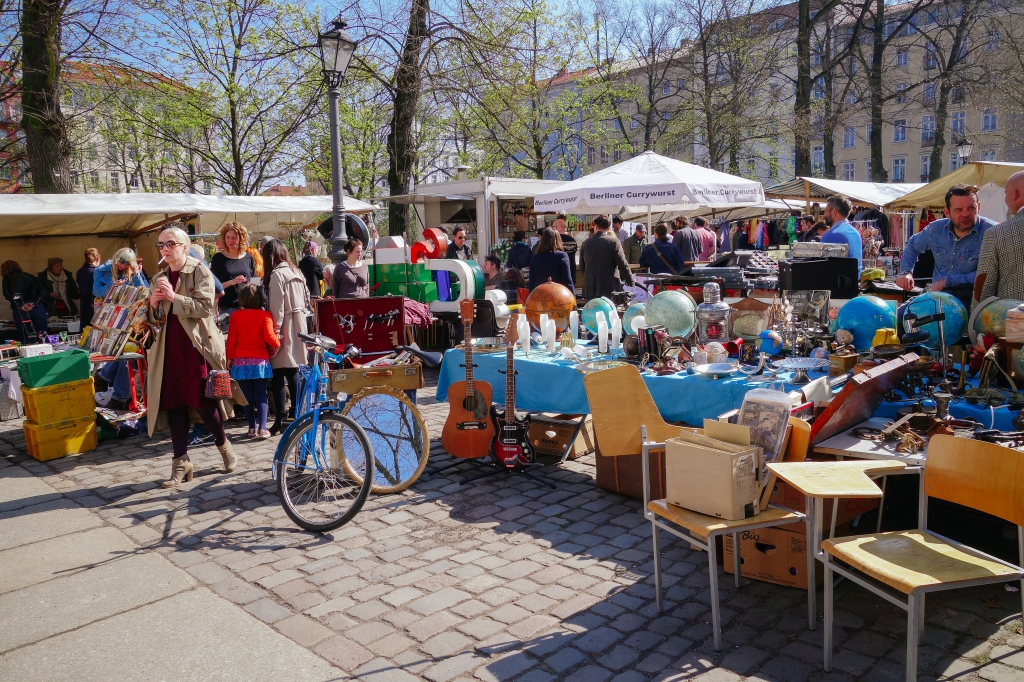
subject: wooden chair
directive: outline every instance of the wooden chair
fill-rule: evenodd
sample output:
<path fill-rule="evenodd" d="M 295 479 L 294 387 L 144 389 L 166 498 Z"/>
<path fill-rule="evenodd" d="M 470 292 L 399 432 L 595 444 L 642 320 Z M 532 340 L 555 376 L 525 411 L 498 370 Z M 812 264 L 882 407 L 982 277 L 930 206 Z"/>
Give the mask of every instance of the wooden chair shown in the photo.
<path fill-rule="evenodd" d="M 906 680 L 917 680 L 917 647 L 925 623 L 925 597 L 928 593 L 1020 579 L 1024 596 L 1024 489 L 1024 453 L 994 444 L 937 435 L 930 440 L 921 485 L 918 529 L 829 539 L 822 541 L 825 582 L 824 670 L 831 669 L 833 608 L 833 571 L 908 611 L 908 632 Z M 1003 561 L 928 530 L 927 499 L 933 497 L 976 509 L 1018 525 L 1019 565 Z M 815 497 L 832 497 L 834 492 L 849 486 L 841 473 L 828 473 L 815 463 L 806 463 L 821 470 L 813 484 L 818 488 Z M 880 495 L 877 485 L 862 474 L 863 483 Z M 816 503 L 815 516 L 821 516 L 821 505 Z M 784 472 L 777 471 L 779 477 L 790 480 Z M 853 465 L 859 463 L 843 462 L 838 464 Z"/>
<path fill-rule="evenodd" d="M 642 457 L 644 517 L 651 521 L 657 608 L 662 612 L 661 548 L 660 531 L 665 530 L 708 553 L 714 647 L 721 650 L 721 620 L 718 587 L 717 537 L 731 533 L 733 538 L 735 582 L 739 588 L 741 580 L 739 533 L 749 530 L 806 521 L 804 514 L 772 506 L 754 517 L 737 521 L 725 520 L 691 511 L 668 503 L 665 499 L 651 500 L 650 467 L 649 456 L 652 452 L 665 450 L 664 440 L 679 435 L 681 428 L 664 422 L 637 368 L 633 366 L 624 366 L 585 375 L 584 381 L 601 456 L 620 456 L 640 453 Z M 809 627 L 814 630 L 813 597 L 809 597 Z M 808 579 L 808 593 L 813 596 L 814 580 Z"/>

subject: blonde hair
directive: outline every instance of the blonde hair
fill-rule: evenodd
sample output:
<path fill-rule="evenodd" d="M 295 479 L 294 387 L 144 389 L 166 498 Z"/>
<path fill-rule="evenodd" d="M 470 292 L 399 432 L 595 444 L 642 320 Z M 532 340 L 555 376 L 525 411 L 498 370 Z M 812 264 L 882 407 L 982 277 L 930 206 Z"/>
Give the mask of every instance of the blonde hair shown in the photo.
<path fill-rule="evenodd" d="M 171 232 L 174 236 L 176 241 L 183 243 L 186 248 L 186 253 L 191 243 L 190 238 L 182 223 L 176 221 L 167 224 L 162 228 L 158 234 L 162 234 L 166 232 Z"/>
<path fill-rule="evenodd" d="M 120 263 L 131 264 L 137 262 L 137 256 L 134 250 L 128 247 L 124 247 L 115 252 L 111 260 L 112 264 Z"/>
<path fill-rule="evenodd" d="M 249 245 L 249 231 L 241 223 L 235 222 L 231 222 L 224 225 L 219 229 L 218 234 L 219 238 L 224 241 L 226 247 L 225 235 L 228 231 L 235 232 L 239 240 L 239 252 L 246 252 Z"/>
<path fill-rule="evenodd" d="M 244 251 L 253 257 L 254 265 L 254 276 L 260 278 L 264 278 L 264 266 L 262 257 L 258 249 L 254 246 L 251 245 Z"/>
<path fill-rule="evenodd" d="M 85 260 L 85 265 L 94 265 L 99 263 L 101 259 L 100 254 L 98 250 L 94 248 L 89 248 L 84 252 Z"/>

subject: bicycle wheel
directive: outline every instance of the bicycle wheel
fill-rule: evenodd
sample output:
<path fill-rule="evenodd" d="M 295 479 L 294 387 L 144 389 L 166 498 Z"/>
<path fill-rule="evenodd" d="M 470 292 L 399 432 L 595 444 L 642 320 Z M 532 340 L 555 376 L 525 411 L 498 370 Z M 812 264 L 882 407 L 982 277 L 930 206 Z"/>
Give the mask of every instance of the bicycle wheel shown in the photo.
<path fill-rule="evenodd" d="M 342 413 L 363 427 L 371 444 L 375 462 L 371 492 L 378 494 L 396 493 L 406 489 L 420 477 L 427 463 L 430 443 L 426 425 L 416 406 L 403 391 L 392 387 L 381 386 L 363 389 L 349 400 Z M 354 478 L 362 482 L 364 467 L 359 465 L 355 457 L 348 457 L 343 465 L 351 467 L 348 472 Z"/>
<path fill-rule="evenodd" d="M 337 412 L 320 412 L 315 431 L 313 427 L 315 413 L 304 415 L 296 424 L 279 450 L 280 456 L 276 458 L 278 493 L 283 507 L 290 518 L 299 526 L 309 531 L 326 532 L 342 526 L 354 517 L 362 507 L 370 491 L 369 481 L 372 477 L 373 461 L 371 445 L 362 428 L 349 418 Z M 352 466 L 347 463 L 349 457 L 355 459 L 361 471 L 369 467 L 370 479 L 364 476 L 357 479 L 350 474 Z"/>

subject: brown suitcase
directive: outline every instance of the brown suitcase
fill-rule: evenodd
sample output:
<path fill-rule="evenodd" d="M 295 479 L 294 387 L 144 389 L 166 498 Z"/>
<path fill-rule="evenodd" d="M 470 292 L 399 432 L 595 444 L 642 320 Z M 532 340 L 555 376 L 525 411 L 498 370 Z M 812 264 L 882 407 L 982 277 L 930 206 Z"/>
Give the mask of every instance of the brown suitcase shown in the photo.
<path fill-rule="evenodd" d="M 642 454 L 608 457 L 601 455 L 599 442 L 596 451 L 596 482 L 600 488 L 636 499 L 643 500 Z M 665 471 L 664 452 L 650 452 L 649 459 L 651 490 L 651 499 L 662 499 L 666 497 L 665 484 Z"/>

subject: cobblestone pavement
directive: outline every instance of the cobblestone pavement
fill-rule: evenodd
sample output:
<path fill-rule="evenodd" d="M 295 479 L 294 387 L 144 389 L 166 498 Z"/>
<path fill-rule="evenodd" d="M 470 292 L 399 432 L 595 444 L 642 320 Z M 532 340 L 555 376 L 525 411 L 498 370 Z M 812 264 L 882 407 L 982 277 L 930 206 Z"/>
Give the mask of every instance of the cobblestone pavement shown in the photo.
<path fill-rule="evenodd" d="M 650 530 L 636 502 L 596 488 L 592 457 L 541 470 L 558 487 L 554 492 L 523 477 L 494 477 L 465 486 L 456 484 L 471 465 L 424 477 L 405 493 L 371 498 L 356 519 L 330 535 L 318 536 L 294 529 L 278 502 L 269 467 L 276 439 L 261 443 L 244 439 L 244 427 L 233 421 L 230 431 L 241 461 L 235 474 L 221 475 L 218 452 L 211 445 L 193 451 L 196 479 L 175 492 L 157 487 L 169 472 L 170 441 L 137 438 L 105 443 L 92 453 L 41 463 L 26 457 L 20 422 L 0 422 L 0 453 L 123 531 L 142 547 L 163 554 L 221 595 L 352 676 L 369 682 L 411 680 L 631 681 L 648 680 L 903 680 L 905 614 L 847 581 L 837 586 L 836 639 L 838 646 L 832 674 L 822 671 L 821 630 L 808 632 L 803 591 L 750 581 L 738 591 L 722 579 L 724 652 L 712 649 L 706 555 L 675 542 L 665 548 L 666 609 L 660 615 L 654 606 Z M 1000 585 L 929 596 L 926 628 L 919 654 L 921 679 L 1024 680 L 1019 596 Z M 447 411 L 429 388 L 420 392 L 421 408 L 431 433 L 438 437 Z M 431 465 L 450 461 L 434 439 Z"/>

